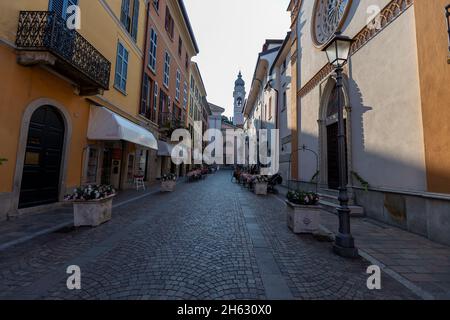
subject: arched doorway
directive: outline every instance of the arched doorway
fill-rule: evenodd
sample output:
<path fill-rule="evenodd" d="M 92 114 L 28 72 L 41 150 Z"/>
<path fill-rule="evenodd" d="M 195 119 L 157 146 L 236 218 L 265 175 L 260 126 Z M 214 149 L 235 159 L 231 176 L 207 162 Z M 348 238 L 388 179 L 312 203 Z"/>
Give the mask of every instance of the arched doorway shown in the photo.
<path fill-rule="evenodd" d="M 327 150 L 328 184 L 328 188 L 333 189 L 338 189 L 339 185 L 339 163 L 338 140 L 338 91 L 335 85 L 332 91 L 328 101 L 327 108 L 327 124 L 326 128 L 327 134 Z M 344 119 L 344 131 L 346 131 L 346 119 Z M 347 167 L 347 158 L 345 164 Z M 347 157 L 347 151 L 346 153 L 346 159 Z"/>
<path fill-rule="evenodd" d="M 319 114 L 319 122 L 320 160 L 320 185 L 326 188 L 337 190 L 339 186 L 339 163 L 338 140 L 338 92 L 335 79 L 330 77 L 325 84 L 321 100 L 321 104 Z M 344 130 L 346 134 L 346 159 L 345 164 L 347 168 L 347 173 L 349 172 L 350 165 L 349 160 L 351 159 L 349 151 L 349 141 L 351 141 L 350 132 L 350 109 L 348 96 L 346 93 L 346 83 L 345 80 L 343 89 L 340 93 L 341 101 L 344 112 Z M 350 176 L 347 174 L 347 184 Z"/>
<path fill-rule="evenodd" d="M 66 130 L 64 120 L 61 114 L 56 108 L 49 105 L 44 105 L 35 110 L 32 115 L 29 123 L 20 192 L 19 203 L 19 208 L 25 208 L 40 205 L 59 202 L 59 192 L 61 168 L 61 164 L 63 153 Z"/>

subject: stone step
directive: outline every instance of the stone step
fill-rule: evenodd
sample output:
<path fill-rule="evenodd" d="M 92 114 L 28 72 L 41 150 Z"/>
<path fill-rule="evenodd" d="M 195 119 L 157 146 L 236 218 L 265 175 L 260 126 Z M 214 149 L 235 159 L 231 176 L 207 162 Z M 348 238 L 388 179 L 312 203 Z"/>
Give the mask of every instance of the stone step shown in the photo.
<path fill-rule="evenodd" d="M 339 204 L 338 204 L 321 199 L 319 202 L 325 210 L 335 214 L 338 212 L 336 211 L 339 206 Z M 351 211 L 351 217 L 365 217 L 364 208 L 360 206 L 359 206 L 352 205 L 348 206 Z"/>
<path fill-rule="evenodd" d="M 318 194 L 320 198 L 328 202 L 333 202 L 331 203 L 339 204 L 338 196 L 337 192 L 336 194 L 329 194 L 321 192 L 318 193 Z"/>

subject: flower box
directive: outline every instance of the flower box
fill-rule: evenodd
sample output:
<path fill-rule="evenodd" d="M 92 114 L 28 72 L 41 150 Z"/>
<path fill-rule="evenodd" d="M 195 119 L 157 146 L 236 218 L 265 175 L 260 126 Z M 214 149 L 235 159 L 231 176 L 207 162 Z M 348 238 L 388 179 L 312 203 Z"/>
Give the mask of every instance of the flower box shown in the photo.
<path fill-rule="evenodd" d="M 320 222 L 320 214 L 322 209 L 320 205 L 298 205 L 286 200 L 286 203 L 290 209 L 288 211 L 287 222 L 288 226 L 294 233 L 298 233 L 302 234 L 305 233 L 312 233 L 316 232 L 319 228 Z"/>
<path fill-rule="evenodd" d="M 111 195 L 105 198 L 96 200 L 73 200 L 74 214 L 74 227 L 87 226 L 95 227 L 110 220 L 112 216 L 112 202 L 115 195 Z"/>
<path fill-rule="evenodd" d="M 173 192 L 175 189 L 176 185 L 176 181 L 172 180 L 167 180 L 165 181 L 161 181 L 161 191 L 164 192 Z"/>
<path fill-rule="evenodd" d="M 268 183 L 266 182 L 255 182 L 254 187 L 254 191 L 256 195 L 267 195 Z"/>

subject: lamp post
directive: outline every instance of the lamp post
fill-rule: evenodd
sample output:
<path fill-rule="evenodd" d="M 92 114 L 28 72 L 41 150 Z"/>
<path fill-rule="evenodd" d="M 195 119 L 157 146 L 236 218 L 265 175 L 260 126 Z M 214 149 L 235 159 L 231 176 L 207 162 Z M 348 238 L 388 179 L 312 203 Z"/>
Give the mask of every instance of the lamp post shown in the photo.
<path fill-rule="evenodd" d="M 339 231 L 336 237 L 333 249 L 335 253 L 343 257 L 353 258 L 358 256 L 358 251 L 354 244 L 354 240 L 350 231 L 350 210 L 348 206 L 349 198 L 347 190 L 346 144 L 346 136 L 344 126 L 343 111 L 344 113 L 342 102 L 341 93 L 343 86 L 343 76 L 342 78 L 343 67 L 348 59 L 351 45 L 353 40 L 338 33 L 337 32 L 327 45 L 323 49 L 326 53 L 330 63 L 334 68 L 336 78 L 338 113 L 338 157 L 339 179 L 339 207 L 337 211 L 339 219 Z"/>

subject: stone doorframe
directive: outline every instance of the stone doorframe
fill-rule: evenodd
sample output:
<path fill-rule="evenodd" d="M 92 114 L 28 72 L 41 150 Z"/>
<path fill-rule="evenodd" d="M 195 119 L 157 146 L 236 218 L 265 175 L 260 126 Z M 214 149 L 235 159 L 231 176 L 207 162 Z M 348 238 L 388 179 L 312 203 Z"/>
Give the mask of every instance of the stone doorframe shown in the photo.
<path fill-rule="evenodd" d="M 60 173 L 59 184 L 59 201 L 63 201 L 64 198 L 67 172 L 67 168 L 69 156 L 70 143 L 72 134 L 72 123 L 70 114 L 64 106 L 53 99 L 45 98 L 41 98 L 31 102 L 24 111 L 22 119 L 18 144 L 16 163 L 14 178 L 12 203 L 11 210 L 7 215 L 12 216 L 19 214 L 18 210 L 23 170 L 26 150 L 27 146 L 29 126 L 33 113 L 39 108 L 46 105 L 56 108 L 62 116 L 65 127 L 65 132 L 64 143 L 62 153 Z"/>
<path fill-rule="evenodd" d="M 319 133 L 319 185 L 324 186 L 328 186 L 328 176 L 327 153 L 327 126 L 338 121 L 337 116 L 331 117 L 327 117 L 327 111 L 329 99 L 336 84 L 335 76 L 330 76 L 320 84 L 320 99 L 318 119 Z M 344 100 L 344 118 L 347 122 L 346 129 L 347 150 L 348 182 L 349 194 L 351 199 L 350 203 L 353 203 L 353 193 L 351 188 L 352 182 L 352 129 L 351 131 L 352 125 L 351 108 L 348 89 L 349 87 L 348 82 L 348 78 L 344 73 L 343 77 L 344 87 L 343 85 Z"/>

